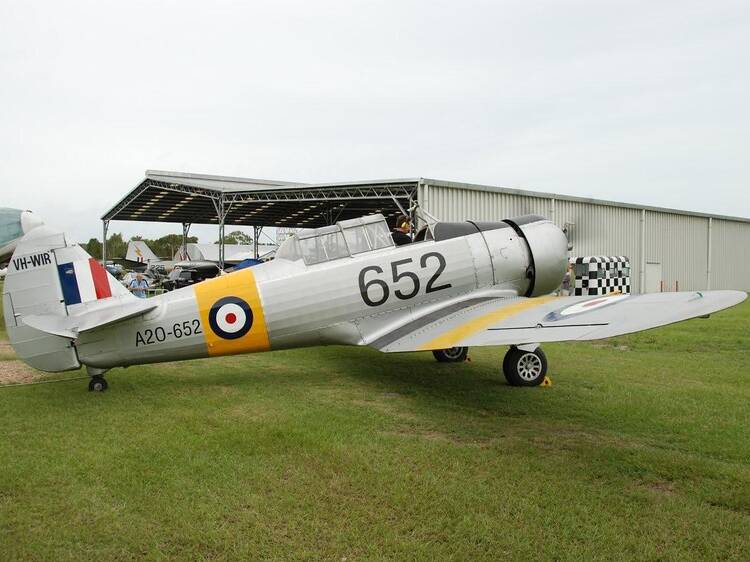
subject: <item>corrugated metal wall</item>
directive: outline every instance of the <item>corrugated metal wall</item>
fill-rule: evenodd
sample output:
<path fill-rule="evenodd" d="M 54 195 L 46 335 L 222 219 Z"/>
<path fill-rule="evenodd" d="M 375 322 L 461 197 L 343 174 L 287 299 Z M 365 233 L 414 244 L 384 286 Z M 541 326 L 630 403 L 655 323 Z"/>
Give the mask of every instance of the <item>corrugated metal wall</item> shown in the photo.
<path fill-rule="evenodd" d="M 720 219 L 712 219 L 711 252 L 711 289 L 739 289 L 750 290 L 750 224 Z"/>
<path fill-rule="evenodd" d="M 641 292 L 641 270 L 647 262 L 661 264 L 661 279 L 656 281 L 656 286 L 662 285 L 664 290 L 698 290 L 707 288 L 708 274 L 708 262 L 709 218 L 702 217 L 634 208 L 474 189 L 435 184 L 420 187 L 418 195 L 420 202 L 429 213 L 443 221 L 479 220 L 494 221 L 530 213 L 542 215 L 549 218 L 562 228 L 567 228 L 569 239 L 573 245 L 572 255 L 625 255 L 631 261 L 631 284 L 633 292 Z M 711 288 L 750 289 L 750 223 L 712 218 L 711 271 Z M 644 255 L 641 255 L 641 230 L 645 226 Z"/>
<path fill-rule="evenodd" d="M 661 264 L 662 278 L 665 291 L 707 289 L 708 218 L 673 214 L 662 212 L 646 211 L 646 262 Z"/>
<path fill-rule="evenodd" d="M 541 198 L 506 194 L 445 187 L 429 186 L 427 195 L 428 199 L 427 210 L 443 221 L 460 221 L 469 220 L 486 221 L 501 220 L 497 217 L 507 218 L 520 215 L 529 214 L 550 215 L 550 200 Z M 424 202 L 424 189 L 420 189 L 419 196 L 420 202 Z"/>

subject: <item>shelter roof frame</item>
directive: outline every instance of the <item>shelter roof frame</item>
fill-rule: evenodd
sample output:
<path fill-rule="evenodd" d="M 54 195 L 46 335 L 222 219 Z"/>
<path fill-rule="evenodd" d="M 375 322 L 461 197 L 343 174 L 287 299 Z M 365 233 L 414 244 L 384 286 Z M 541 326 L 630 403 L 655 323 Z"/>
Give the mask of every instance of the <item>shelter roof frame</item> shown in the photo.
<path fill-rule="evenodd" d="M 215 224 L 219 225 L 220 266 L 223 266 L 224 225 L 253 226 L 257 237 L 259 228 L 266 226 L 304 228 L 314 228 L 330 225 L 339 221 L 381 212 L 392 217 L 411 210 L 419 188 L 421 179 L 404 179 L 322 184 L 308 184 L 267 180 L 147 170 L 144 178 L 134 189 L 102 216 L 103 226 L 103 253 L 106 260 L 106 234 L 111 220 L 123 220 L 183 223 L 183 246 L 191 224 Z"/>
<path fill-rule="evenodd" d="M 102 220 L 129 220 L 199 224 L 220 224 L 222 211 L 225 215 L 225 224 L 252 226 L 280 226 L 314 228 L 331 224 L 339 220 L 380 212 L 390 207 L 392 216 L 409 207 L 416 196 L 420 180 L 414 179 L 324 184 L 305 184 L 190 174 L 147 171 L 146 178 L 119 202 L 102 216 Z"/>

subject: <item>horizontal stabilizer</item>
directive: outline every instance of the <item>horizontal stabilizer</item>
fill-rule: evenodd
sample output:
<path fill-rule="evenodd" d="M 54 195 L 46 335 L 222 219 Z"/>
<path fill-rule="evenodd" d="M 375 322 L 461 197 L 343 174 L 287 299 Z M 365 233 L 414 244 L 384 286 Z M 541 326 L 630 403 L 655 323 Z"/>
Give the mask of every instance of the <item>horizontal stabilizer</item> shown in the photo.
<path fill-rule="evenodd" d="M 138 300 L 117 301 L 101 307 L 70 316 L 62 316 L 54 314 L 28 315 L 23 317 L 22 322 L 28 326 L 49 334 L 70 338 L 76 338 L 81 333 L 129 319 L 146 313 L 159 306 L 151 301 L 138 299 Z"/>

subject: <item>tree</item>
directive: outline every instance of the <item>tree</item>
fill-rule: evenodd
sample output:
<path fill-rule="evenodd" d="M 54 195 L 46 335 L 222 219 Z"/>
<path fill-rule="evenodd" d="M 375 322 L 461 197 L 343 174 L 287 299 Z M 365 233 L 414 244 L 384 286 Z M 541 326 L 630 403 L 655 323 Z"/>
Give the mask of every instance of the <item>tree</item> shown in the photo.
<path fill-rule="evenodd" d="M 236 244 L 251 245 L 253 242 L 253 238 L 248 234 L 244 232 L 237 230 L 224 235 L 224 244 Z M 218 244 L 219 240 L 214 243 Z"/>
<path fill-rule="evenodd" d="M 92 238 L 86 243 L 81 245 L 85 251 L 93 257 L 97 259 L 101 259 L 102 255 L 102 245 L 100 241 L 96 238 Z"/>
<path fill-rule="evenodd" d="M 175 253 L 182 244 L 182 234 L 170 234 L 161 237 L 161 238 L 151 241 L 149 245 L 157 256 L 164 256 L 171 260 Z M 197 243 L 198 239 L 196 236 L 188 236 L 185 243 Z"/>
<path fill-rule="evenodd" d="M 111 259 L 124 258 L 127 250 L 127 244 L 124 240 L 121 233 L 114 233 L 107 239 L 107 259 Z"/>

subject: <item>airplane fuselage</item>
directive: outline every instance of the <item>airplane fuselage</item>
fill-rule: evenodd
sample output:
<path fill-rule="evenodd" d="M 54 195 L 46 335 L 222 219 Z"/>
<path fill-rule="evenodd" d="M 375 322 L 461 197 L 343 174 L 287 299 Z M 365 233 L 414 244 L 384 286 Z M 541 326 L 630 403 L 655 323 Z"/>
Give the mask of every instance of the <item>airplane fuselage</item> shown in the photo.
<path fill-rule="evenodd" d="M 327 344 L 362 345 L 410 320 L 418 308 L 421 315 L 429 312 L 432 303 L 443 307 L 453 299 L 482 298 L 483 289 L 496 298 L 501 294 L 534 296 L 550 292 L 559 285 L 567 260 L 567 239 L 557 227 L 547 221 L 520 227 L 504 223 L 480 224 L 451 233 L 445 225 L 442 239 L 384 248 L 308 266 L 301 260 L 279 259 L 155 297 L 158 306 L 143 316 L 81 334 L 75 344 L 80 363 L 103 369 L 112 367 Z M 544 256 L 534 246 L 534 228 L 539 229 L 537 236 L 544 236 Z"/>

